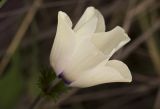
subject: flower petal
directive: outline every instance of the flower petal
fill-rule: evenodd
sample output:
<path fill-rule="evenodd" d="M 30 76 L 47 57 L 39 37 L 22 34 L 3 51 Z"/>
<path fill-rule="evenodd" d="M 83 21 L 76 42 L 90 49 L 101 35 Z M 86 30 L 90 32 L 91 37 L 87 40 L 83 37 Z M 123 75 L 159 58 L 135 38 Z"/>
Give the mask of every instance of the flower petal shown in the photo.
<path fill-rule="evenodd" d="M 108 32 L 97 33 L 93 35 L 92 40 L 93 42 L 97 47 L 98 48 L 103 52 L 104 52 L 105 55 L 107 55 L 107 59 L 108 59 L 119 49 L 123 46 L 130 41 L 130 39 L 126 33 L 125 33 L 124 29 L 118 26 L 116 27 L 112 30 Z"/>
<path fill-rule="evenodd" d="M 84 73 L 84 75 L 82 75 L 75 81 L 70 84 L 71 87 L 88 87 L 100 84 L 114 82 L 130 82 L 132 81 L 132 77 L 130 71 L 126 65 L 123 62 L 115 60 L 108 61 L 106 64 L 106 60 L 105 60 L 94 68 L 89 70 Z"/>
<path fill-rule="evenodd" d="M 95 11 L 96 15 L 98 18 L 97 27 L 96 28 L 96 32 L 105 32 L 105 23 L 103 15 L 96 9 Z"/>
<path fill-rule="evenodd" d="M 95 14 L 95 8 L 93 7 L 88 7 L 85 11 L 83 15 L 81 17 L 77 24 L 75 25 L 74 30 L 74 31 L 78 31 L 85 23 L 86 25 L 86 21 L 87 23 Z"/>
<path fill-rule="evenodd" d="M 72 29 L 71 30 L 72 26 L 72 23 L 69 17 L 65 13 L 60 11 L 58 14 L 58 23 L 57 30 L 53 46 L 51 52 L 50 58 L 50 62 L 52 66 L 56 71 L 57 75 L 61 73 L 64 69 L 66 62 L 70 56 L 73 50 L 73 48 L 76 42 L 75 35 Z"/>
<path fill-rule="evenodd" d="M 99 63 L 105 59 L 105 55 L 95 47 L 95 45 L 90 42 L 89 43 L 89 39 L 85 39 L 81 40 L 78 40 L 78 41 L 76 45 L 75 49 L 73 53 L 70 57 L 71 57 L 71 60 L 66 64 L 66 68 L 64 72 L 64 75 L 67 80 L 74 81 L 82 75 L 84 71 L 96 66 Z"/>
<path fill-rule="evenodd" d="M 87 22 L 80 28 L 75 32 L 78 37 L 82 37 L 86 36 L 87 37 L 91 37 L 94 33 L 96 30 L 97 21 L 97 17 L 96 16 L 92 18 Z"/>
<path fill-rule="evenodd" d="M 82 35 L 86 34 L 84 35 L 89 34 L 96 32 L 105 32 L 105 24 L 104 19 L 102 15 L 98 10 L 93 7 L 88 7 L 80 19 L 76 25 L 74 29 L 75 32 L 79 32 L 77 33 L 81 35 L 78 36 L 84 36 Z"/>

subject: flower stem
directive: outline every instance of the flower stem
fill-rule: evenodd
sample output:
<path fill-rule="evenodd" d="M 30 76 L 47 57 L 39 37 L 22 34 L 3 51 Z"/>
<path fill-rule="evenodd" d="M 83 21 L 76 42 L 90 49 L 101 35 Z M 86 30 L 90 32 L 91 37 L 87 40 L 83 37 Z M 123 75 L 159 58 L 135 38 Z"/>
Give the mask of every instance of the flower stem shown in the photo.
<path fill-rule="evenodd" d="M 41 96 L 41 93 L 39 94 L 38 95 L 32 103 L 29 108 L 30 109 L 35 109 L 43 98 L 43 96 Z M 61 80 L 56 78 L 53 82 L 47 89 L 46 93 L 49 93 L 51 90 L 52 92 L 52 90 Z"/>
<path fill-rule="evenodd" d="M 41 94 L 39 94 L 32 103 L 29 108 L 29 109 L 33 109 L 39 104 L 42 99 L 42 98 Z"/>

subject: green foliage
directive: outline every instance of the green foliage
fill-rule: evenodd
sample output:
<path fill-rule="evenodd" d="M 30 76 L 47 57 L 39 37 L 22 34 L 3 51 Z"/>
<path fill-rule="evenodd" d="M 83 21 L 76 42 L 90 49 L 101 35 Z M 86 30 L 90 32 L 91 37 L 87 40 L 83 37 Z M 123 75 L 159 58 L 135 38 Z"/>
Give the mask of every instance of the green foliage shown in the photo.
<path fill-rule="evenodd" d="M 21 73 L 22 75 L 20 64 L 21 66 L 20 62 L 20 58 L 19 54 L 15 54 L 17 55 L 14 55 L 11 66 L 10 67 L 6 73 L 6 75 L 0 79 L 0 109 L 13 109 L 16 104 L 18 100 L 16 100 L 20 97 L 23 86 L 23 82 L 24 83 Z"/>
<path fill-rule="evenodd" d="M 38 84 L 39 88 L 43 91 L 42 92 L 46 93 L 47 90 L 50 86 L 53 81 L 56 77 L 55 73 L 54 73 L 50 71 L 48 70 L 50 69 L 45 69 L 41 71 L 41 74 L 39 78 Z"/>
<path fill-rule="evenodd" d="M 0 0 L 0 8 L 8 1 L 6 0 Z"/>
<path fill-rule="evenodd" d="M 49 94 L 56 102 L 60 96 L 64 93 L 66 93 L 69 89 L 70 88 L 66 86 L 62 80 L 60 83 L 59 81 L 59 85 L 58 83 L 54 88 L 53 87 L 50 93 Z"/>
<path fill-rule="evenodd" d="M 65 85 L 63 81 L 58 82 L 58 84 L 56 84 L 53 88 L 52 83 L 54 83 L 57 79 L 55 78 L 57 78 L 54 72 L 52 72 L 48 70 L 43 70 L 45 71 L 42 71 L 40 76 L 39 79 L 38 85 L 42 92 L 41 94 L 49 98 L 52 98 L 56 101 L 61 95 L 62 94 L 66 92 L 69 88 Z"/>

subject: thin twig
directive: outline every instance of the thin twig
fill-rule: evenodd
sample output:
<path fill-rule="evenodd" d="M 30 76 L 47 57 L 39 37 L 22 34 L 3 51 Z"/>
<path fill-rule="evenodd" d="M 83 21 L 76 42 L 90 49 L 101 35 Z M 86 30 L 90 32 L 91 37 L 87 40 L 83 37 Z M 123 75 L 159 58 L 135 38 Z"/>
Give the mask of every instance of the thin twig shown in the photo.
<path fill-rule="evenodd" d="M 157 92 L 157 95 L 154 106 L 154 109 L 160 109 L 160 103 L 159 105 L 160 101 L 160 85 L 159 88 Z"/>
<path fill-rule="evenodd" d="M 139 94 L 142 90 L 144 91 L 149 89 L 154 86 L 155 87 L 159 86 L 160 82 L 159 78 L 152 77 L 152 78 L 147 76 L 136 73 L 133 74 L 134 80 L 134 81 L 138 82 L 142 82 L 144 84 L 140 85 L 132 85 L 129 87 L 122 87 L 118 88 L 114 89 L 116 88 L 100 91 L 98 91 L 90 93 L 83 94 L 77 95 L 75 95 L 68 101 L 63 102 L 63 104 L 67 104 L 80 102 L 94 100 L 112 97 L 118 96 L 124 94 L 134 94 L 138 92 Z M 118 93 L 117 91 L 118 89 Z M 136 90 L 133 90 L 134 89 Z"/>
<path fill-rule="evenodd" d="M 42 99 L 42 98 L 41 94 L 39 94 L 32 103 L 29 108 L 29 109 L 33 109 L 37 107 L 37 106 L 40 102 Z"/>
<path fill-rule="evenodd" d="M 6 52 L 0 63 L 0 76 L 2 75 L 11 58 L 15 52 L 20 43 L 26 32 L 34 17 L 41 3 L 41 0 L 35 0 L 33 3 L 33 4 L 27 14 L 26 14 L 24 19 L 18 30 L 13 39 Z"/>
<path fill-rule="evenodd" d="M 131 94 L 136 92 L 131 92 L 134 90 L 133 89 L 141 89 L 142 87 L 142 85 L 138 86 L 126 87 L 123 88 L 121 87 L 119 88 L 115 88 L 106 90 L 89 93 L 77 95 L 73 96 L 72 99 L 71 99 L 67 101 L 67 99 L 64 103 L 63 101 L 63 104 L 68 104 L 80 102 L 90 101 L 95 100 L 107 98 L 115 97 L 119 96 L 123 94 L 125 95 L 126 94 Z M 135 90 L 134 91 L 137 91 Z"/>
<path fill-rule="evenodd" d="M 157 88 L 155 86 L 151 87 L 145 86 L 146 85 L 142 85 L 140 86 L 136 89 L 133 90 L 133 88 L 131 92 L 133 91 L 134 93 L 127 94 L 124 96 L 119 97 L 115 99 L 110 100 L 108 103 L 103 103 L 105 104 L 101 106 L 97 109 L 106 109 L 106 107 L 110 107 L 110 106 L 115 109 L 120 108 L 118 107 L 124 108 L 122 107 L 127 105 L 126 104 L 131 102 L 132 101 L 142 97 L 146 96 L 152 91 Z M 130 94 L 132 94 L 135 96 L 130 96 Z M 115 104 L 116 101 L 116 106 Z M 128 97 L 129 96 L 131 97 Z"/>
<path fill-rule="evenodd" d="M 76 4 L 77 2 L 73 0 L 74 1 L 70 0 L 72 1 L 55 1 L 41 4 L 41 6 L 39 6 L 39 9 L 44 9 L 48 8 L 55 7 L 63 6 Z M 0 18 L 8 17 L 18 15 L 24 14 L 25 12 L 29 11 L 32 6 L 27 6 L 20 8 L 6 12 L 4 12 L 0 13 Z M 81 3 L 83 3 L 88 1 L 90 0 L 82 0 Z"/>
<path fill-rule="evenodd" d="M 120 1 L 122 0 L 118 0 L 114 2 L 115 3 L 109 4 L 104 6 L 99 8 L 99 9 L 102 13 L 104 17 L 108 17 L 107 16 L 115 11 L 117 11 L 122 10 L 120 9 L 126 5 L 126 3 L 122 2 Z M 107 10 L 106 8 L 107 6 Z"/>
<path fill-rule="evenodd" d="M 127 46 L 123 51 L 123 54 L 118 58 L 120 59 L 124 59 L 125 58 L 133 52 L 131 51 L 133 51 L 141 44 L 145 41 L 156 31 L 160 28 L 160 20 L 156 20 L 158 21 L 154 22 L 154 24 L 144 33 L 136 39 L 129 45 L 128 44 L 128 48 Z"/>
<path fill-rule="evenodd" d="M 160 66 L 159 68 L 160 64 L 160 59 L 159 55 L 158 50 L 155 39 L 155 35 L 154 33 L 152 37 L 148 37 L 150 38 L 146 41 L 148 48 L 151 60 L 152 60 L 154 66 L 156 71 L 157 71 L 158 74 L 160 74 Z M 143 13 L 139 18 L 140 25 L 142 29 L 143 32 L 147 30 L 147 28 L 151 27 L 150 26 L 149 21 L 149 17 L 148 19 L 147 13 Z"/>
<path fill-rule="evenodd" d="M 150 37 L 146 42 L 147 42 L 148 50 L 149 50 L 150 58 L 151 58 L 156 71 L 159 76 L 160 74 L 160 59 L 159 48 L 158 48 L 154 37 Z"/>
<path fill-rule="evenodd" d="M 154 0 L 144 0 L 144 2 L 140 3 L 140 4 L 129 11 L 127 13 L 126 17 L 124 21 L 125 21 L 124 24 L 123 28 L 124 27 L 126 31 L 127 32 L 128 32 L 130 28 L 130 26 L 134 17 L 138 14 L 141 13 L 150 6 L 154 3 Z"/>
<path fill-rule="evenodd" d="M 133 10 L 137 9 L 137 5 L 136 8 L 134 7 L 137 1 L 137 0 L 132 1 L 134 0 L 130 0 L 128 4 L 127 10 L 126 11 L 126 15 L 124 19 L 123 26 L 123 27 L 126 31 L 127 33 L 130 27 L 130 25 L 129 26 L 128 24 L 126 29 L 126 24 L 129 20 L 130 16 L 129 15 L 131 11 L 131 10 L 135 9 Z M 132 19 L 129 21 L 132 22 Z M 128 23 L 130 24 L 132 23 Z M 133 17 L 133 16 L 132 15 L 132 17 Z"/>
<path fill-rule="evenodd" d="M 128 2 L 128 6 L 127 6 L 125 18 L 124 18 L 122 27 L 126 29 L 124 30 L 127 30 L 131 27 L 130 26 L 129 24 L 128 28 L 126 28 L 124 27 L 126 22 L 128 21 L 125 21 L 129 19 L 127 19 L 128 15 L 135 5 L 137 1 L 138 0 L 129 0 Z M 121 48 L 118 52 L 114 54 L 113 58 L 116 58 L 120 56 L 123 52 L 123 48 Z M 117 22 L 119 18 L 115 17 L 112 18 L 116 18 L 115 19 L 114 23 L 117 19 Z M 117 13 L 114 15 L 117 16 Z M 129 21 L 132 22 L 132 21 L 133 20 Z M 136 8 L 135 7 L 135 9 L 136 9 Z M 119 14 L 119 16 L 120 16 L 120 15 Z M 112 23 L 112 22 L 111 21 L 111 23 Z M 126 31 L 126 32 L 127 32 L 128 31 Z"/>

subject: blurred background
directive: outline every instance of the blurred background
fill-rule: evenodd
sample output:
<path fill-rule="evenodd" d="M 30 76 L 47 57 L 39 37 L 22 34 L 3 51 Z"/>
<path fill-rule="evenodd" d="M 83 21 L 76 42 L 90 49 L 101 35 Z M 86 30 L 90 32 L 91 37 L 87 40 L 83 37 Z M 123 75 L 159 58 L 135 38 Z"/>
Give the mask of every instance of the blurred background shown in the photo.
<path fill-rule="evenodd" d="M 0 0 L 0 109 L 74 109 L 136 109 L 134 108 L 143 109 L 160 109 L 160 0 Z M 37 85 L 40 72 L 42 68 L 50 68 L 49 57 L 56 30 L 57 22 L 57 13 L 61 10 L 67 13 L 75 25 L 77 21 L 88 6 L 93 6 L 99 10 L 104 16 L 106 23 L 106 31 L 113 29 L 114 27 L 118 25 L 123 27 L 132 39 L 130 43 L 117 52 L 112 58 L 124 61 L 129 67 L 133 76 L 133 83 L 112 83 L 95 86 L 90 88 L 80 89 L 71 88 L 71 89 L 63 94 L 55 100 L 46 98 L 40 99 L 39 94 L 41 90 Z"/>

